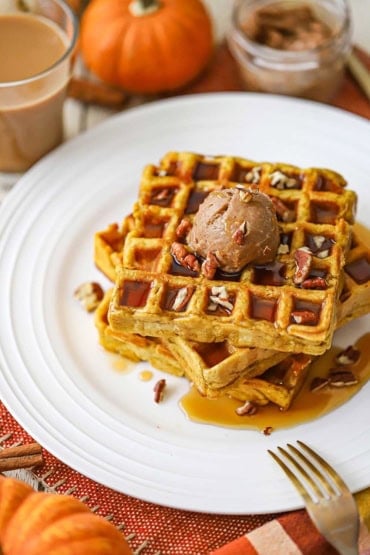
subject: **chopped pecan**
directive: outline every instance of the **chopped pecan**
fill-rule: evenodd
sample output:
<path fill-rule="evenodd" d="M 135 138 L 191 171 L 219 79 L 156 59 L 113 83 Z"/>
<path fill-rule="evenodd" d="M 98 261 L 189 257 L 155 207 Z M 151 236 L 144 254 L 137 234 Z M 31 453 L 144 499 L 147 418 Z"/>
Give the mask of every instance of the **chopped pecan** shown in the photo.
<path fill-rule="evenodd" d="M 316 276 L 318 277 L 309 278 L 304 280 L 301 285 L 303 289 L 318 289 L 322 290 L 327 289 L 327 284 L 326 280 L 322 277 Z"/>
<path fill-rule="evenodd" d="M 209 297 L 210 302 L 208 306 L 208 310 L 215 311 L 217 308 L 219 306 L 223 308 L 228 312 L 231 312 L 233 309 L 233 304 L 230 300 L 230 297 L 225 286 L 215 286 L 211 288 L 211 293 Z"/>
<path fill-rule="evenodd" d="M 358 384 L 358 380 L 352 372 L 347 370 L 335 369 L 330 370 L 329 378 L 330 386 L 337 387 L 345 387 Z"/>
<path fill-rule="evenodd" d="M 312 237 L 313 242 L 317 251 L 321 249 L 326 239 L 326 237 L 321 235 L 316 235 Z"/>
<path fill-rule="evenodd" d="M 260 181 L 262 168 L 258 166 L 255 166 L 247 173 L 245 177 L 245 181 L 249 183 L 256 184 Z"/>
<path fill-rule="evenodd" d="M 152 196 L 152 200 L 158 201 L 165 200 L 171 197 L 172 193 L 172 192 L 170 188 L 163 188 L 157 192 Z"/>
<path fill-rule="evenodd" d="M 270 182 L 272 187 L 277 187 L 275 188 L 280 189 L 293 188 L 297 186 L 297 180 L 293 178 L 291 178 L 282 172 L 278 170 L 277 170 L 270 174 L 270 178 L 271 180 Z"/>
<path fill-rule="evenodd" d="M 295 219 L 295 214 L 294 210 L 291 210 L 282 200 L 277 197 L 274 196 L 270 198 L 277 214 L 283 222 L 293 222 Z"/>
<path fill-rule="evenodd" d="M 247 232 L 247 225 L 246 221 L 243 221 L 242 223 L 233 234 L 232 238 L 238 245 L 242 245 L 244 244 Z"/>
<path fill-rule="evenodd" d="M 321 251 L 318 251 L 316 254 L 316 255 L 318 258 L 323 259 L 328 257 L 330 253 L 329 249 L 325 249 Z"/>
<path fill-rule="evenodd" d="M 248 399 L 244 404 L 240 406 L 235 409 L 236 414 L 240 416 L 250 416 L 256 413 L 257 411 L 257 406 L 250 401 Z"/>
<path fill-rule="evenodd" d="M 312 379 L 310 386 L 310 391 L 312 392 L 316 392 L 321 390 L 326 387 L 329 383 L 330 382 L 329 378 L 317 377 L 316 377 Z"/>
<path fill-rule="evenodd" d="M 349 346 L 343 351 L 337 355 L 335 361 L 340 365 L 350 365 L 354 364 L 359 360 L 360 356 L 360 351 L 356 349 L 352 346 Z"/>
<path fill-rule="evenodd" d="M 295 323 L 304 325 L 307 324 L 311 324 L 316 323 L 317 319 L 317 315 L 312 311 L 307 310 L 304 310 L 300 311 L 293 311 L 291 315 Z"/>
<path fill-rule="evenodd" d="M 296 285 L 302 284 L 308 277 L 311 269 L 313 257 L 312 252 L 308 247 L 300 247 L 295 251 L 294 256 L 296 264 L 296 268 L 293 280 Z"/>
<path fill-rule="evenodd" d="M 251 201 L 253 197 L 251 191 L 249 191 L 243 188 L 239 188 L 239 194 L 241 201 L 247 203 Z"/>
<path fill-rule="evenodd" d="M 213 279 L 219 266 L 218 261 L 214 253 L 210 252 L 209 252 L 201 267 L 202 274 L 208 279 Z"/>
<path fill-rule="evenodd" d="M 193 292 L 193 288 L 189 286 L 188 287 L 184 287 L 178 290 L 172 307 L 173 310 L 178 312 L 184 309 L 187 305 L 191 297 Z"/>
<path fill-rule="evenodd" d="M 192 225 L 190 221 L 184 217 L 179 224 L 176 229 L 176 237 L 180 239 L 185 237 L 189 232 L 191 229 Z"/>
<path fill-rule="evenodd" d="M 153 390 L 154 392 L 154 402 L 158 403 L 162 401 L 165 387 L 166 387 L 166 380 L 164 379 L 159 379 L 154 386 Z"/>
<path fill-rule="evenodd" d="M 289 247 L 289 245 L 287 244 L 280 243 L 280 244 L 278 248 L 278 254 L 288 254 L 290 250 Z"/>
<path fill-rule="evenodd" d="M 177 242 L 173 242 L 171 246 L 171 253 L 179 264 L 184 267 L 189 269 L 195 272 L 199 272 L 200 268 L 199 262 L 194 254 L 190 253 L 183 244 Z"/>
<path fill-rule="evenodd" d="M 273 431 L 273 427 L 271 426 L 266 426 L 263 430 L 263 434 L 267 436 L 271 435 L 271 434 Z"/>
<path fill-rule="evenodd" d="M 104 292 L 102 288 L 98 283 L 94 282 L 87 282 L 82 284 L 76 289 L 74 293 L 74 297 L 81 302 L 82 306 L 89 312 L 91 312 L 96 309 L 100 302 L 103 298 Z"/>

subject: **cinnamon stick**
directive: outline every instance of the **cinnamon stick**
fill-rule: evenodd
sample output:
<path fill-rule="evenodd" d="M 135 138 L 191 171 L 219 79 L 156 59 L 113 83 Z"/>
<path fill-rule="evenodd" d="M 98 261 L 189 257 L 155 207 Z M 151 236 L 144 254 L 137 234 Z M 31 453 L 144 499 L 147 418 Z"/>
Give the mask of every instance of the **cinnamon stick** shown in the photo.
<path fill-rule="evenodd" d="M 0 453 L 0 472 L 32 467 L 40 465 L 43 463 L 42 448 L 37 442 L 29 444 L 5 448 Z"/>
<path fill-rule="evenodd" d="M 89 81 L 88 79 L 73 77 L 69 84 L 67 93 L 69 97 L 88 104 L 93 104 L 108 108 L 119 109 L 121 108 L 127 99 L 127 95 L 119 89 L 111 87 L 103 83 Z"/>

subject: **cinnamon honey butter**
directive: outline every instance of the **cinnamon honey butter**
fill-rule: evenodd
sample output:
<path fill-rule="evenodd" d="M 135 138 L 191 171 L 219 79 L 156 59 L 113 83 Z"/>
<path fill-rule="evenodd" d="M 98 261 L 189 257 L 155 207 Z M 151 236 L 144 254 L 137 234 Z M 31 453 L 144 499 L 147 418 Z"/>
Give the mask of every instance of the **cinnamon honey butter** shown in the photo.
<path fill-rule="evenodd" d="M 230 49 L 238 64 L 242 80 L 247 90 L 289 95 L 308 98 L 320 101 L 329 101 L 338 90 L 343 80 L 344 70 L 351 43 L 351 24 L 348 6 L 344 0 L 330 0 L 323 2 L 306 0 L 298 1 L 287 0 L 282 1 L 240 0 L 236 4 L 233 15 L 232 27 L 228 39 Z"/>

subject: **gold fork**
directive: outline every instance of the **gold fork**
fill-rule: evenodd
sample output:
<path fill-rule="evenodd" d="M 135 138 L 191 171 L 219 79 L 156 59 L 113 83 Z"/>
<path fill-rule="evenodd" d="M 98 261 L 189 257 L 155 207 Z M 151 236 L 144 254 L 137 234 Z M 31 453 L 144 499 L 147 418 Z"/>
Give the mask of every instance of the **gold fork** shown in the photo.
<path fill-rule="evenodd" d="M 269 449 L 268 452 L 281 467 L 303 498 L 309 516 L 323 537 L 342 555 L 358 555 L 359 516 L 354 498 L 345 483 L 332 467 L 320 456 L 309 447 L 301 441 L 297 441 L 301 449 L 307 453 L 308 457 L 293 445 L 287 444 L 288 451 L 280 447 L 278 449 L 283 459 Z M 290 467 L 283 461 L 289 461 Z"/>

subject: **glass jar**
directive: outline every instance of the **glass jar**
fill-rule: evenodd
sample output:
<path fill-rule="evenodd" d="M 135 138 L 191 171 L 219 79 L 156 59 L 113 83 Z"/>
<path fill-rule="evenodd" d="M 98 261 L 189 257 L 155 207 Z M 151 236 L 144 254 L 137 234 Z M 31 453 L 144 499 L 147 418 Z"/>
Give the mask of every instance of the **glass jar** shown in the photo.
<path fill-rule="evenodd" d="M 338 90 L 342 82 L 347 58 L 351 48 L 352 27 L 349 8 L 345 0 L 237 0 L 233 11 L 231 28 L 228 37 L 229 47 L 238 64 L 242 80 L 246 90 L 288 95 L 307 98 L 324 102 L 330 101 Z M 298 15 L 299 9 L 309 15 L 309 23 L 303 21 L 305 17 L 294 18 L 294 10 Z"/>

